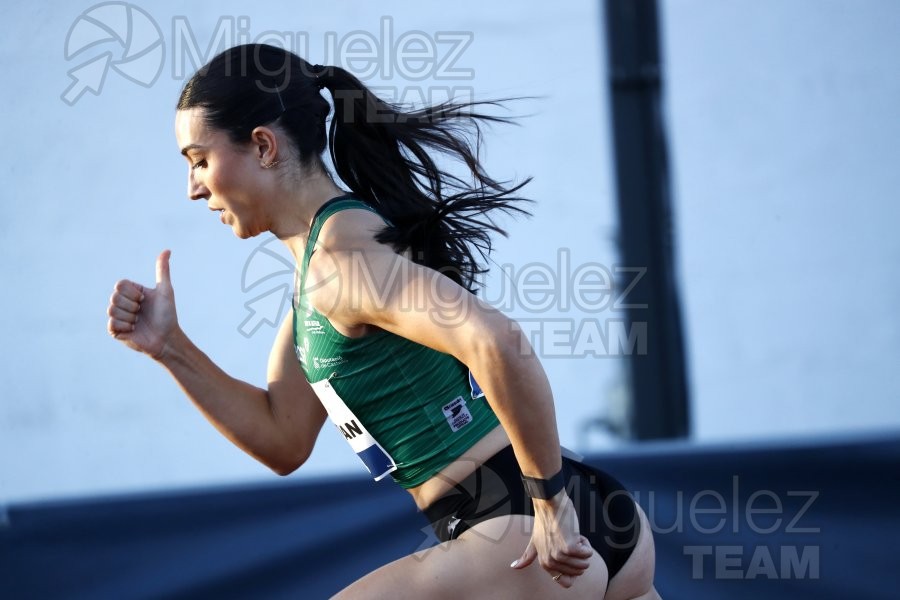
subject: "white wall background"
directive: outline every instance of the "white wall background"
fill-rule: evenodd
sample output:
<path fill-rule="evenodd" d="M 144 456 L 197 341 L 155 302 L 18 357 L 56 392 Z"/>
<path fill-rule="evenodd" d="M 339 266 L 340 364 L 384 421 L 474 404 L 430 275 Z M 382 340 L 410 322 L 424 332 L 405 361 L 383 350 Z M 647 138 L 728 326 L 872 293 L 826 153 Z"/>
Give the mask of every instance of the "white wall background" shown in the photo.
<path fill-rule="evenodd" d="M 701 440 L 867 431 L 900 428 L 900 318 L 896 315 L 900 299 L 900 94 L 900 3 L 890 0 L 772 0 L 669 0 L 662 2 L 679 253 L 692 387 L 695 434 Z"/>
<path fill-rule="evenodd" d="M 202 205 L 185 200 L 186 169 L 173 135 L 174 106 L 184 78 L 173 72 L 174 19 L 191 24 L 201 55 L 211 58 L 219 19 L 232 19 L 253 42 L 267 31 L 307 32 L 310 60 L 327 63 L 330 31 L 339 40 L 363 30 L 383 42 L 382 17 L 391 16 L 394 40 L 405 31 L 468 32 L 474 37 L 455 65 L 475 72 L 473 79 L 453 78 L 449 85 L 473 88 L 476 98 L 536 94 L 542 99 L 513 105 L 513 112 L 532 114 L 517 128 L 494 129 L 487 137 L 488 171 L 502 178 L 536 176 L 528 192 L 539 201 L 533 220 L 508 222 L 511 239 L 499 241 L 495 261 L 519 274 L 532 262 L 556 269 L 560 248 L 568 252 L 574 269 L 588 262 L 617 265 L 603 43 L 597 2 L 593 1 L 435 4 L 381 3 L 199 2 L 186 5 L 167 1 L 138 4 L 159 25 L 166 54 L 161 76 L 147 88 L 109 71 L 98 96 L 86 93 L 70 106 L 60 98 L 71 82 L 66 72 L 106 50 L 121 58 L 123 49 L 106 41 L 67 62 L 64 45 L 71 26 L 92 3 L 12 4 L 5 13 L 9 34 L 0 39 L 3 121 L 0 263 L 5 286 L 0 301 L 0 504 L 18 500 L 275 479 L 273 475 L 225 441 L 197 412 L 162 368 L 108 337 L 105 310 L 115 280 L 126 277 L 153 285 L 155 256 L 164 248 L 173 249 L 172 270 L 182 328 L 227 372 L 262 387 L 274 328 L 264 323 L 248 338 L 239 331 L 254 298 L 291 280 L 279 261 L 259 249 L 280 251 L 268 238 L 240 242 Z M 895 360 L 900 353 L 898 322 L 891 309 L 898 304 L 897 175 L 900 76 L 894 66 L 900 5 L 890 0 L 762 2 L 671 0 L 662 2 L 679 249 L 696 441 L 809 435 L 900 426 Z M 583 421 L 621 407 L 624 363 L 619 356 L 572 357 L 574 341 L 549 335 L 557 318 L 564 328 L 622 317 L 612 311 L 590 314 L 559 304 L 534 313 L 517 293 L 511 315 L 545 323 L 539 347 L 554 388 L 562 443 L 577 447 Z M 361 470 L 340 436 L 326 426 L 311 460 L 294 477 Z M 440 91 L 444 81 L 411 81 L 395 74 L 390 80 L 371 78 L 369 84 Z M 497 268 L 485 296 L 502 296 Z"/>

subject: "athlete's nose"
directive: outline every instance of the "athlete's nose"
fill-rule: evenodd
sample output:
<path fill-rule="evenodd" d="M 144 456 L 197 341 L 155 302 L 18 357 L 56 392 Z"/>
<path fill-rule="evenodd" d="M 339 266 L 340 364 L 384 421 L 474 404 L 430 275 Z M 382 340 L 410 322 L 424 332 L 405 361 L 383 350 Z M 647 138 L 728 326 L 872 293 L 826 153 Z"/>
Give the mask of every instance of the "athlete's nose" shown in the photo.
<path fill-rule="evenodd" d="M 188 189 L 188 197 L 192 200 L 209 199 L 209 191 L 194 175 L 192 170 L 189 174 Z"/>

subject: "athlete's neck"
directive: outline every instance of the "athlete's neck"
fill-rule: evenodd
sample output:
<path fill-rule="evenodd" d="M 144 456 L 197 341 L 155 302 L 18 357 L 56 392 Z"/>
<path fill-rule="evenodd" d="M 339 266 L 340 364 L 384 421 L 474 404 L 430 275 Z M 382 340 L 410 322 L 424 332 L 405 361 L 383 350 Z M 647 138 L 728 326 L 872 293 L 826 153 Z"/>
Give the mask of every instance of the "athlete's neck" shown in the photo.
<path fill-rule="evenodd" d="M 321 172 L 305 178 L 302 184 L 293 189 L 284 189 L 284 201 L 279 204 L 279 212 L 274 216 L 270 231 L 288 247 L 298 264 L 304 253 L 312 222 L 314 216 L 321 206 L 331 199 L 345 193 L 331 179 L 327 174 Z"/>

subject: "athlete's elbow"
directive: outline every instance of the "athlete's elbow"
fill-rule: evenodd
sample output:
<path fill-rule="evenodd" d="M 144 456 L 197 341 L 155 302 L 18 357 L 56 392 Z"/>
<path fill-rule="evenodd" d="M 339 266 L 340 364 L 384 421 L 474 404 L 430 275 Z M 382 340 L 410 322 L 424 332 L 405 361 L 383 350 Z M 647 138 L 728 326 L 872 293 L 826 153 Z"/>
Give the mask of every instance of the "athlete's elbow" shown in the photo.
<path fill-rule="evenodd" d="M 276 474 L 283 477 L 291 474 L 301 467 L 306 461 L 306 457 L 300 458 L 291 458 L 287 457 L 277 461 L 268 462 L 267 466 Z"/>
<path fill-rule="evenodd" d="M 280 476 L 285 476 L 289 475 L 301 467 L 308 459 L 311 453 L 312 447 L 305 448 L 292 448 L 283 450 L 272 456 L 265 463 L 274 473 Z"/>
<path fill-rule="evenodd" d="M 272 464 L 268 465 L 271 470 L 276 474 L 283 477 L 287 476 L 291 474 L 299 468 L 302 464 L 282 463 Z"/>

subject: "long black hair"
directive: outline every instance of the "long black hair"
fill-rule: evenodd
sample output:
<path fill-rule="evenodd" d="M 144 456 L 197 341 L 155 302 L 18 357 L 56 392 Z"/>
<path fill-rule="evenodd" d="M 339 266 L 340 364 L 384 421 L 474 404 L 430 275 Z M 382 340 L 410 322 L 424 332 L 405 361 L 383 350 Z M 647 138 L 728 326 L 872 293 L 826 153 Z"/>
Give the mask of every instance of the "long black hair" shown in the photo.
<path fill-rule="evenodd" d="M 409 110 L 380 99 L 352 74 L 340 67 L 313 65 L 283 48 L 262 44 L 247 44 L 226 49 L 194 74 L 182 90 L 176 109 L 204 108 L 207 126 L 226 132 L 234 143 L 247 143 L 253 128 L 276 121 L 287 132 L 303 165 L 324 168 L 321 158 L 327 144 L 337 175 L 353 193 L 370 204 L 392 224 L 378 233 L 376 239 L 401 251 L 410 249 L 414 261 L 439 271 L 474 292 L 477 276 L 487 270 L 481 265 L 491 251 L 491 233 L 506 234 L 492 219 L 491 210 L 529 215 L 519 204 L 530 201 L 515 195 L 531 178 L 512 186 L 489 177 L 480 165 L 481 123 L 510 123 L 510 118 L 477 112 L 484 105 L 500 106 L 502 101 L 447 102 Z M 462 162 L 468 174 L 461 177 L 439 167 L 429 150 Z M 328 135 L 325 124 L 331 107 L 319 91 L 324 88 L 331 92 L 335 108 Z"/>

